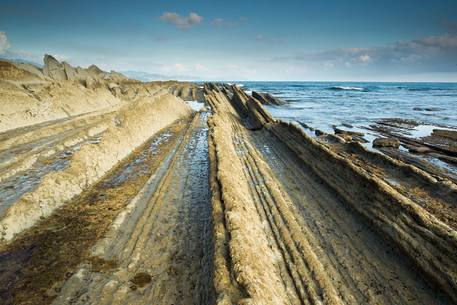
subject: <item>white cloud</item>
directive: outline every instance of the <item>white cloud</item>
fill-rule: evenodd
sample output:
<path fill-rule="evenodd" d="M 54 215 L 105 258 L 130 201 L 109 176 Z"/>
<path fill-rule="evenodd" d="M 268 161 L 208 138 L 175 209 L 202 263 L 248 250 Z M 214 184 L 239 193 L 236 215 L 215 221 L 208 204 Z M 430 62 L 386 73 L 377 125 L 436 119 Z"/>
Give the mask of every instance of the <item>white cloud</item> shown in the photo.
<path fill-rule="evenodd" d="M 199 24 L 202 22 L 203 18 L 196 13 L 192 12 L 187 16 L 181 16 L 178 14 L 174 12 L 166 12 L 159 18 L 163 21 L 174 25 L 182 29 L 187 29 Z"/>
<path fill-rule="evenodd" d="M 4 54 L 10 46 L 6 33 L 0 31 L 0 54 Z"/>
<path fill-rule="evenodd" d="M 457 72 L 457 35 L 444 34 L 437 36 L 431 36 L 413 40 L 399 41 L 382 46 L 363 48 L 347 48 L 328 50 L 312 53 L 306 53 L 299 55 L 274 58 L 273 61 L 282 62 L 301 62 L 314 67 L 328 67 L 332 66 L 336 69 L 358 69 L 365 70 L 369 68 L 378 71 L 431 72 Z"/>
<path fill-rule="evenodd" d="M 360 62 L 364 63 L 368 63 L 372 61 L 372 58 L 367 54 L 363 54 L 359 56 L 358 59 Z"/>
<path fill-rule="evenodd" d="M 431 36 L 418 40 L 413 41 L 413 43 L 416 43 L 420 45 L 436 47 L 443 48 L 457 48 L 457 35 L 444 34 L 446 35 L 438 36 Z"/>
<path fill-rule="evenodd" d="M 37 54 L 30 52 L 12 48 L 11 45 L 8 40 L 7 34 L 4 32 L 0 31 L 0 54 L 2 58 L 7 59 L 18 59 L 30 61 L 39 62 L 42 58 L 41 56 L 37 56 Z"/>

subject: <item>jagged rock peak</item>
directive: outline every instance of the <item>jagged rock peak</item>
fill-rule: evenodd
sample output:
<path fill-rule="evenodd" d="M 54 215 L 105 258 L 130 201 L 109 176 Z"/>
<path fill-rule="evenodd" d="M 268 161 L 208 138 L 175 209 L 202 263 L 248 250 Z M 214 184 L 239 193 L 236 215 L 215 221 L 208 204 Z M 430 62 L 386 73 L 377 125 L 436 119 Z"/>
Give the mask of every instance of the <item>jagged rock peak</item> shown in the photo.
<path fill-rule="evenodd" d="M 87 70 L 92 73 L 99 74 L 106 73 L 97 66 L 93 64 L 89 66 Z"/>
<path fill-rule="evenodd" d="M 43 74 L 48 77 L 54 80 L 60 81 L 65 80 L 77 80 L 86 82 L 88 78 L 92 78 L 95 80 L 99 79 L 107 80 L 120 81 L 128 79 L 128 78 L 121 74 L 117 72 L 111 71 L 111 73 L 105 72 L 95 65 L 92 65 L 87 68 L 73 67 L 69 63 L 65 62 L 59 62 L 57 59 L 50 55 L 46 54 L 44 57 L 44 63 Z"/>
<path fill-rule="evenodd" d="M 43 71 L 44 75 L 45 75 L 55 80 L 66 80 L 67 78 L 67 74 L 66 76 L 64 65 L 61 63 L 51 55 L 45 54 L 44 59 L 44 66 Z"/>

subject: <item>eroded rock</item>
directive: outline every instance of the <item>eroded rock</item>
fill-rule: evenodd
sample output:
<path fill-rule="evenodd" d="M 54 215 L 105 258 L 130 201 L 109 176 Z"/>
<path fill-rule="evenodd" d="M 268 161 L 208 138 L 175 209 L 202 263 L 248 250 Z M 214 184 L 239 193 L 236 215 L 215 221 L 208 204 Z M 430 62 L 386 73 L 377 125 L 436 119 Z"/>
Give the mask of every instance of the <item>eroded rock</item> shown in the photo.
<path fill-rule="evenodd" d="M 277 106 L 286 104 L 286 102 L 284 100 L 277 98 L 272 95 L 268 93 L 261 93 L 254 91 L 252 93 L 252 97 L 256 99 L 261 103 L 265 105 L 277 105 Z"/>
<path fill-rule="evenodd" d="M 434 136 L 443 137 L 455 140 L 457 140 L 457 131 L 453 130 L 438 129 L 434 129 L 432 135 Z"/>
<path fill-rule="evenodd" d="M 399 148 L 400 144 L 400 141 L 396 138 L 376 138 L 373 142 L 373 147 L 386 147 Z"/>
<path fill-rule="evenodd" d="M 354 136 L 363 137 L 365 133 L 352 131 L 345 130 L 335 127 L 334 128 L 335 134 L 337 134 L 342 135 L 342 134 Z"/>
<path fill-rule="evenodd" d="M 53 56 L 45 54 L 44 59 L 44 64 L 43 73 L 47 76 L 55 80 L 67 80 L 67 74 L 66 76 L 64 65 L 62 64 L 56 59 Z"/>

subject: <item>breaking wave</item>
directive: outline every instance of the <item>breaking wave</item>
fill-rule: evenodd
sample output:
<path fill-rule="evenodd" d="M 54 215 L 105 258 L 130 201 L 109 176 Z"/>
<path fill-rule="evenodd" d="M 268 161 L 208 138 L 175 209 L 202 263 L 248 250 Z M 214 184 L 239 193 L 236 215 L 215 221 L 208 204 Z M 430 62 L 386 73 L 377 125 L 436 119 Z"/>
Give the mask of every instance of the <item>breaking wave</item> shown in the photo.
<path fill-rule="evenodd" d="M 368 91 L 367 89 L 360 87 L 342 86 L 333 86 L 327 89 L 330 89 L 328 90 L 345 91 Z"/>

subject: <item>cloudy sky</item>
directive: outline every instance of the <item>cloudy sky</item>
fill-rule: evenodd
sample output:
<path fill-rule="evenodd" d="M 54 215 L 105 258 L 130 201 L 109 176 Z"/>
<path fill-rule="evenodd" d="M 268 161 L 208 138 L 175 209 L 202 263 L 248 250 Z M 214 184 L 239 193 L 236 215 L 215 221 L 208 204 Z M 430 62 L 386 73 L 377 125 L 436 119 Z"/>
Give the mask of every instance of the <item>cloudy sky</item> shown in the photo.
<path fill-rule="evenodd" d="M 131 70 L 168 75 L 188 75 L 210 80 L 329 80 L 420 81 L 457 81 L 457 0 L 451 0 L 362 0 L 325 0 L 321 1 L 299 0 L 286 1 L 234 0 L 181 1 L 165 0 L 124 1 L 2 0 L 0 4 L 0 57 L 25 59 L 40 62 L 44 53 L 51 54 L 74 65 L 86 66 L 94 63 L 107 70 Z"/>

